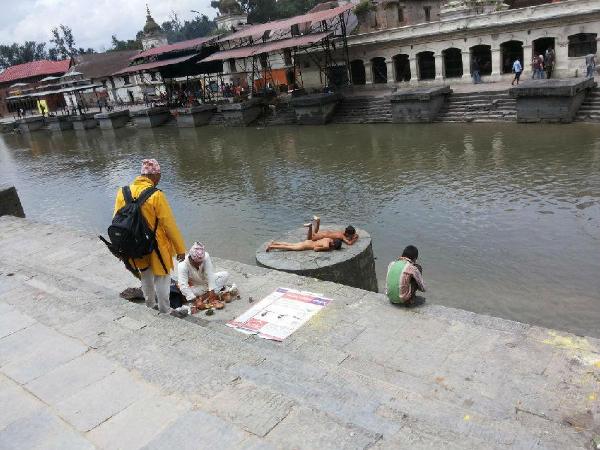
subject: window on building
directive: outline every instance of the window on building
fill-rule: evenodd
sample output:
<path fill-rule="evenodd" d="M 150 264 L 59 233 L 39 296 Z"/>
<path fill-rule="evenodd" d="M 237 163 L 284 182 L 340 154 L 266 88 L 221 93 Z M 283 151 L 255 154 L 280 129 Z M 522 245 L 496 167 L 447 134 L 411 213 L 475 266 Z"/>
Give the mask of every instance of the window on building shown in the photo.
<path fill-rule="evenodd" d="M 229 69 L 230 73 L 234 73 L 238 71 L 237 70 L 235 60 L 234 58 L 230 58 L 228 61 Z"/>
<path fill-rule="evenodd" d="M 291 26 L 291 35 L 294 36 L 299 36 L 300 34 L 299 24 L 295 24 Z"/>
<path fill-rule="evenodd" d="M 588 54 L 595 54 L 597 51 L 597 34 L 593 33 L 579 33 L 581 34 L 572 35 L 568 37 L 568 57 L 580 57 L 585 56 Z"/>
<path fill-rule="evenodd" d="M 292 54 L 290 49 L 284 49 L 284 64 L 288 66 L 293 64 L 292 59 Z"/>
<path fill-rule="evenodd" d="M 425 20 L 426 22 L 430 22 L 431 20 L 431 6 L 424 6 Z"/>
<path fill-rule="evenodd" d="M 399 24 L 403 24 L 405 20 L 404 13 L 404 7 L 400 6 L 398 6 L 398 22 Z"/>
<path fill-rule="evenodd" d="M 262 53 L 259 58 L 260 60 L 260 64 L 262 69 L 268 69 L 268 57 L 267 53 Z"/>
<path fill-rule="evenodd" d="M 126 85 L 130 84 L 130 81 L 129 76 L 123 76 L 123 81 L 125 86 Z"/>
<path fill-rule="evenodd" d="M 108 88 L 107 87 L 107 82 L 106 80 L 102 80 L 102 84 L 104 89 Z"/>
<path fill-rule="evenodd" d="M 150 75 L 151 81 L 155 81 L 157 80 L 156 73 L 157 72 L 150 72 Z"/>

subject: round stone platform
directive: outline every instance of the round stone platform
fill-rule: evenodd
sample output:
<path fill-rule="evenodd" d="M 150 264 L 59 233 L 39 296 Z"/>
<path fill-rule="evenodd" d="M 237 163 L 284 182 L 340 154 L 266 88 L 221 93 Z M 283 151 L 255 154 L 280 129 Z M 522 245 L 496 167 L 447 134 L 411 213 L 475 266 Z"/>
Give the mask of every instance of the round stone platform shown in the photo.
<path fill-rule="evenodd" d="M 378 290 L 374 258 L 370 236 L 365 230 L 357 229 L 359 239 L 351 246 L 343 244 L 341 249 L 327 252 L 301 251 L 289 251 L 273 250 L 266 252 L 266 248 L 270 241 L 266 242 L 260 246 L 256 253 L 256 261 L 259 266 L 338 283 L 375 292 Z M 288 232 L 274 239 L 275 241 L 296 242 L 306 240 L 307 229 L 303 227 Z M 321 226 L 321 230 L 344 230 L 346 225 L 334 225 Z"/>

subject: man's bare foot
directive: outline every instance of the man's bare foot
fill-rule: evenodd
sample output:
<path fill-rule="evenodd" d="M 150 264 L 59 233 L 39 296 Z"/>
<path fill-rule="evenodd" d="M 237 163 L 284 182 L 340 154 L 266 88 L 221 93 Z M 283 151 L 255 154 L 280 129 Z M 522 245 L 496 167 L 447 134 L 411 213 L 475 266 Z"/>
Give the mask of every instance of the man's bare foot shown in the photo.
<path fill-rule="evenodd" d="M 272 250 L 272 246 L 274 241 L 270 241 L 265 250 L 265 252 L 270 252 Z"/>

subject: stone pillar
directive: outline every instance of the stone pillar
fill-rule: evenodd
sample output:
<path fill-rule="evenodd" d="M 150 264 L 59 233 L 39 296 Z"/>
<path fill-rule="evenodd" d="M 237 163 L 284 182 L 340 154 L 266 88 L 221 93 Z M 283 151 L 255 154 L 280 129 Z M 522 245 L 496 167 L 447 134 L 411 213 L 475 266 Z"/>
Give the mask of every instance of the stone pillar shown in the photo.
<path fill-rule="evenodd" d="M 568 45 L 568 38 L 563 39 L 555 39 L 555 64 L 553 74 L 553 78 L 565 78 L 575 75 L 570 73 L 569 72 Z"/>
<path fill-rule="evenodd" d="M 531 44 L 523 46 L 523 59 L 522 63 L 523 69 L 521 80 L 531 79 L 532 75 L 532 60 L 533 56 L 532 53 L 533 49 Z"/>
<path fill-rule="evenodd" d="M 419 79 L 419 75 L 417 61 L 416 55 L 412 55 L 410 56 L 409 57 L 409 63 L 411 74 L 411 78 L 410 83 L 417 83 Z"/>
<path fill-rule="evenodd" d="M 368 62 L 364 62 L 365 74 L 365 85 L 369 85 L 373 84 L 373 78 L 372 65 L 371 61 L 366 61 Z"/>
<path fill-rule="evenodd" d="M 461 49 L 462 62 L 463 66 L 463 71 L 462 80 L 470 80 L 471 78 L 470 50 L 468 49 Z"/>
<path fill-rule="evenodd" d="M 497 46 L 492 46 L 491 50 L 492 62 L 492 66 L 491 81 L 496 81 L 500 80 L 501 76 L 502 60 L 502 56 L 500 48 L 498 44 Z"/>
<path fill-rule="evenodd" d="M 444 64 L 443 57 L 442 53 L 436 53 L 435 55 L 434 53 L 435 63 L 435 80 L 438 81 L 443 81 L 444 79 Z"/>
<path fill-rule="evenodd" d="M 393 60 L 391 58 L 387 59 L 386 58 L 387 74 L 387 83 L 393 83 L 396 81 L 396 77 L 394 64 Z"/>

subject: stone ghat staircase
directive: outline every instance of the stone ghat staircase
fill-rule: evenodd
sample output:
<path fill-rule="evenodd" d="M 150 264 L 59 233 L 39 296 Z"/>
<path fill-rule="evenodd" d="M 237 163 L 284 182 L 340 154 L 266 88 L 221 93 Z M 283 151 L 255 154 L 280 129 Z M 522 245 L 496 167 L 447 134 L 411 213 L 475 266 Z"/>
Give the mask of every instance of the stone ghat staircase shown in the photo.
<path fill-rule="evenodd" d="M 600 122 L 600 88 L 596 88 L 589 93 L 581 107 L 578 112 L 576 117 L 576 121 Z"/>
<path fill-rule="evenodd" d="M 349 123 L 392 123 L 391 105 L 389 97 L 359 96 L 353 96 L 351 97 L 345 97 L 338 106 L 331 122 L 340 124 Z"/>
<path fill-rule="evenodd" d="M 442 108 L 436 122 L 485 122 L 516 121 L 516 100 L 510 97 L 506 91 L 493 92 L 459 93 L 451 95 L 447 104 Z"/>
<path fill-rule="evenodd" d="M 269 105 L 264 117 L 257 120 L 257 123 L 264 124 L 265 126 L 288 125 L 292 125 L 296 124 L 296 119 L 294 110 L 288 101 L 283 100 L 271 105 Z"/>

